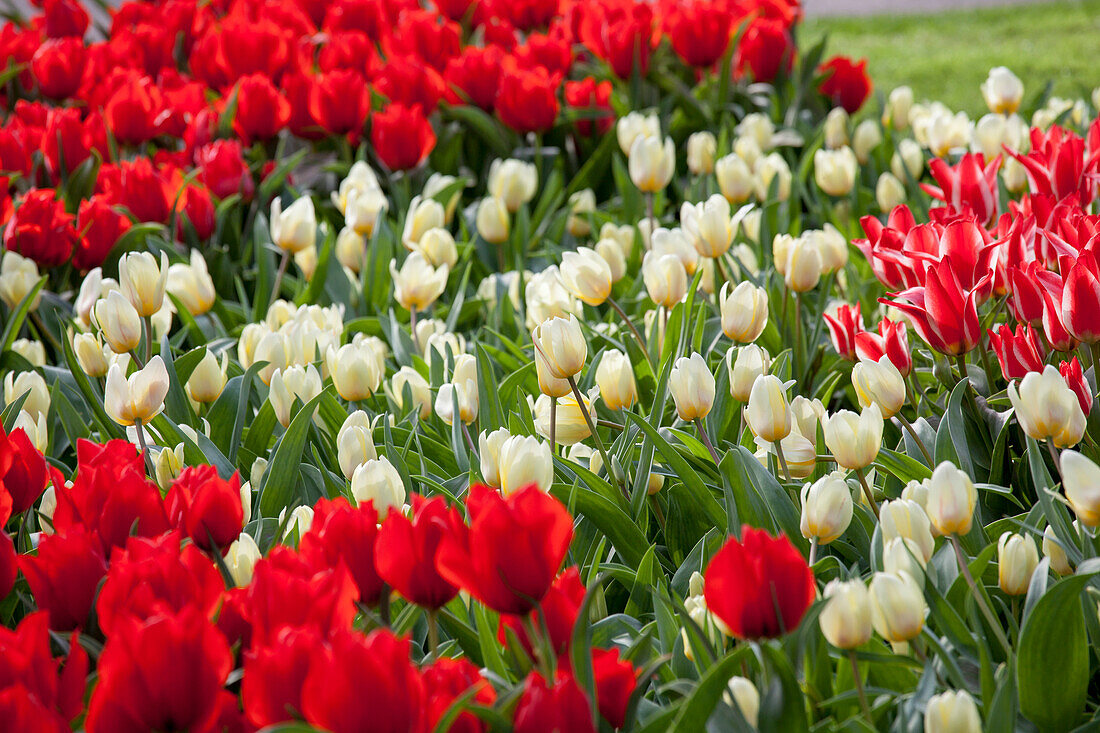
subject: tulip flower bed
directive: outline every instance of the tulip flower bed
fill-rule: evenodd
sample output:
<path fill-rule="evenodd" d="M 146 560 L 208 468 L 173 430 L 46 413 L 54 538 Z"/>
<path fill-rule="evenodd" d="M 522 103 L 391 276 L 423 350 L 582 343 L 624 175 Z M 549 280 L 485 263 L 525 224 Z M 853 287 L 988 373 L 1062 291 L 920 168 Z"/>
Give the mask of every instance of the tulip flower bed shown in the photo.
<path fill-rule="evenodd" d="M 1020 80 L 999 66 L 978 90 L 991 112 L 976 121 L 899 88 L 874 97 L 864 63 L 795 45 L 801 10 L 794 1 L 262 0 L 127 2 L 98 30 L 74 0 L 44 0 L 36 17 L 4 26 L 0 306 L 0 728 L 22 730 L 634 731 L 699 730 L 1065 730 L 1098 723 L 1100 461 L 1097 368 L 1100 363 L 1100 123 L 1093 100 L 1039 99 L 1025 110 Z"/>

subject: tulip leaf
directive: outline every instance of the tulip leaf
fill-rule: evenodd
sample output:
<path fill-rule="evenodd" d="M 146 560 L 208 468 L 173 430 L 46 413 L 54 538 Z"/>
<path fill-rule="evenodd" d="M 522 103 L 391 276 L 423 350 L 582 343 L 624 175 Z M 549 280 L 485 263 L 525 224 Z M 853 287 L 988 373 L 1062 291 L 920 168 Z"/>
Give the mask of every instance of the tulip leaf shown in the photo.
<path fill-rule="evenodd" d="M 32 306 L 48 279 L 46 276 L 42 276 L 38 281 L 28 292 L 15 308 L 10 313 L 4 329 L 2 339 L 0 339 L 0 352 L 8 351 L 17 339 L 22 326 L 28 315 Z"/>
<path fill-rule="evenodd" d="M 271 459 L 263 478 L 263 484 L 260 490 L 260 515 L 266 517 L 277 516 L 280 511 L 290 505 L 292 497 L 291 493 L 299 478 L 301 457 L 305 447 L 313 417 L 319 403 L 326 392 L 332 388 L 331 386 L 307 402 L 292 419 L 289 426 L 274 449 Z"/>
<path fill-rule="evenodd" d="M 931 470 L 922 463 L 902 453 L 885 448 L 881 448 L 875 462 L 883 469 L 894 476 L 903 483 L 914 480 L 918 482 L 931 477 Z"/>
<path fill-rule="evenodd" d="M 728 682 L 740 669 L 747 656 L 751 653 L 753 645 L 742 645 L 710 667 L 691 693 L 682 703 L 674 721 L 664 730 L 687 731 L 704 731 L 708 720 L 728 688 Z"/>
<path fill-rule="evenodd" d="M 633 568 L 637 568 L 650 548 L 650 544 L 639 528 L 618 506 L 594 491 L 579 485 L 574 488 L 557 484 L 552 487 L 551 492 L 555 497 L 587 519 L 607 536 L 626 564 Z"/>
<path fill-rule="evenodd" d="M 76 384 L 100 429 L 101 434 L 109 438 L 124 438 L 125 434 L 122 428 L 109 417 L 104 408 L 103 396 L 100 391 L 97 383 L 93 385 L 88 376 L 80 366 L 73 351 L 70 339 L 66 338 L 60 341 L 66 362 Z"/>
<path fill-rule="evenodd" d="M 1089 681 L 1089 651 L 1081 591 L 1098 574 L 1096 570 L 1066 578 L 1053 585 L 1036 603 L 1020 629 L 1016 664 L 1021 713 L 1043 730 L 1067 730 L 1075 724 L 1084 711 Z"/>

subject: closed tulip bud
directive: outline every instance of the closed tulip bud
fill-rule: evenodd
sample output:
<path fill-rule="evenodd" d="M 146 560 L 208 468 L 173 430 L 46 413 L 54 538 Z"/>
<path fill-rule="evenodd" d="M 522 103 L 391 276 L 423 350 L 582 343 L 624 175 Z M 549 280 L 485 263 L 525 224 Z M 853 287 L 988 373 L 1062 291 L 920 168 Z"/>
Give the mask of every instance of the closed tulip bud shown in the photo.
<path fill-rule="evenodd" d="M 603 224 L 600 229 L 599 236 L 600 240 L 609 239 L 616 241 L 623 253 L 624 257 L 628 258 L 633 250 L 635 235 L 635 228 L 629 224 L 617 225 L 609 222 Z"/>
<path fill-rule="evenodd" d="M 683 265 L 688 278 L 693 277 L 702 258 L 685 231 L 680 227 L 670 229 L 658 228 L 652 233 L 651 254 L 657 256 L 671 254 L 677 257 Z"/>
<path fill-rule="evenodd" d="M 192 372 L 186 384 L 186 389 L 189 396 L 195 402 L 206 404 L 212 403 L 218 399 L 226 385 L 227 354 L 223 354 L 220 365 L 214 354 L 208 350 L 204 350 L 204 355 Z"/>
<path fill-rule="evenodd" d="M 834 471 L 812 483 L 805 484 L 801 492 L 802 508 L 800 529 L 803 536 L 808 539 L 815 538 L 821 544 L 828 544 L 843 535 L 851 521 L 853 513 L 853 502 L 851 492 L 842 472 Z"/>
<path fill-rule="evenodd" d="M 871 595 L 861 579 L 857 578 L 849 581 L 832 580 L 826 585 L 823 593 L 825 601 L 819 617 L 819 623 L 822 633 L 830 644 L 842 650 L 855 649 L 868 641 L 872 633 L 872 612 Z"/>
<path fill-rule="evenodd" d="M 491 244 L 500 244 L 508 240 L 510 233 L 510 215 L 503 201 L 490 196 L 481 200 L 478 206 L 476 214 L 476 228 L 479 235 L 487 242 Z"/>
<path fill-rule="evenodd" d="M 794 292 L 799 293 L 807 292 L 817 286 L 819 282 L 824 269 L 824 264 L 820 249 L 813 241 L 806 237 L 800 237 L 793 240 L 787 253 L 786 263 L 784 273 L 784 280 L 787 288 Z"/>
<path fill-rule="evenodd" d="M 502 445 L 512 436 L 506 428 L 501 428 L 491 432 L 484 431 L 480 434 L 478 443 L 481 473 L 483 479 L 486 484 L 495 488 L 500 488 L 501 484 L 500 471 L 500 452 Z"/>
<path fill-rule="evenodd" d="M 445 263 L 436 268 L 431 265 L 423 254 L 415 250 L 406 259 L 399 272 L 393 259 L 390 263 L 390 273 L 394 283 L 394 297 L 400 305 L 408 310 L 427 310 L 443 292 L 446 287 L 449 268 Z"/>
<path fill-rule="evenodd" d="M 758 145 L 761 150 L 770 150 L 773 146 L 773 137 L 775 133 L 775 126 L 771 119 L 763 113 L 755 112 L 746 115 L 738 124 L 736 131 L 737 135 L 743 138 L 750 138 Z"/>
<path fill-rule="evenodd" d="M 332 201 L 341 213 L 345 213 L 347 202 L 347 196 L 354 190 L 378 190 L 380 185 L 376 175 L 367 163 L 363 161 L 356 161 L 349 170 L 348 174 L 340 183 L 337 191 L 332 193 Z"/>
<path fill-rule="evenodd" d="M 258 375 L 264 383 L 270 385 L 274 372 L 286 368 L 288 363 L 287 344 L 286 337 L 280 333 L 269 332 L 261 337 L 255 348 L 253 356 L 253 362 L 267 362 L 267 366 L 259 370 Z"/>
<path fill-rule="evenodd" d="M 354 188 L 348 192 L 344 212 L 346 227 L 364 237 L 371 237 L 378 221 L 388 209 L 389 204 L 383 192 L 377 188 Z"/>
<path fill-rule="evenodd" d="M 686 422 L 704 418 L 708 415 L 713 405 L 715 394 L 715 380 L 704 358 L 698 353 L 694 353 L 689 357 L 681 357 L 676 360 L 669 378 L 669 386 L 680 418 Z"/>
<path fill-rule="evenodd" d="M 748 163 L 734 152 L 719 159 L 715 164 L 715 173 L 722 195 L 732 204 L 739 204 L 748 200 L 755 190 L 755 178 Z"/>
<path fill-rule="evenodd" d="M 696 204 L 684 203 L 681 208 L 680 219 L 682 228 L 700 256 L 708 258 L 720 257 L 728 251 L 737 227 L 731 217 L 729 202 L 721 195 L 715 194 L 702 203 Z"/>
<path fill-rule="evenodd" d="M 906 201 L 907 193 L 904 184 L 893 173 L 886 171 L 881 174 L 876 184 L 875 193 L 877 204 L 881 212 L 889 212 Z"/>
<path fill-rule="evenodd" d="M 37 265 L 33 260 L 24 257 L 13 251 L 9 250 L 4 252 L 0 264 L 0 298 L 9 309 L 15 309 L 37 284 L 41 277 Z M 41 298 L 41 292 L 32 303 L 31 310 L 36 310 Z"/>
<path fill-rule="evenodd" d="M 895 538 L 903 538 L 913 541 L 920 550 L 920 557 L 926 562 L 931 558 L 935 541 L 931 531 L 929 518 L 924 509 L 914 501 L 903 499 L 884 501 L 879 509 L 879 521 L 884 544 Z"/>
<path fill-rule="evenodd" d="M 858 172 L 858 163 L 855 155 L 850 147 L 844 146 L 836 150 L 818 149 L 814 155 L 814 174 L 817 185 L 826 193 L 832 196 L 841 197 L 850 193 L 855 183 L 856 176 Z"/>
<path fill-rule="evenodd" d="M 785 159 L 778 153 L 772 153 L 758 160 L 754 172 L 756 183 L 756 195 L 760 201 L 768 201 L 774 185 L 776 201 L 786 201 L 790 196 L 792 180 L 791 170 Z"/>
<path fill-rule="evenodd" d="M 770 367 L 771 359 L 766 350 L 754 344 L 741 347 L 731 347 L 726 356 L 726 363 L 729 374 L 730 391 L 733 398 L 743 403 L 748 401 L 754 384 L 759 376 L 766 374 Z"/>
<path fill-rule="evenodd" d="M 610 295 L 613 282 L 611 269 L 603 258 L 593 249 L 581 246 L 576 252 L 565 252 L 562 256 L 562 262 L 559 270 L 562 281 L 567 289 L 577 298 L 589 305 L 596 306 L 603 304 Z"/>
<path fill-rule="evenodd" d="M 356 468 L 366 462 L 377 458 L 377 453 L 373 438 L 373 431 L 369 416 L 363 410 L 358 410 L 347 417 L 337 433 L 337 455 L 342 474 L 350 481 Z"/>
<path fill-rule="evenodd" d="M 147 252 L 130 252 L 122 256 L 119 261 L 119 282 L 122 293 L 135 309 L 140 317 L 148 317 L 160 310 L 163 304 L 169 268 L 167 256 L 163 251 L 159 261 Z"/>
<path fill-rule="evenodd" d="M 701 131 L 691 134 L 687 141 L 687 162 L 689 170 L 696 176 L 707 175 L 713 172 L 715 164 L 715 156 L 717 149 L 717 140 L 714 134 L 708 131 Z"/>
<path fill-rule="evenodd" d="M 954 534 L 965 535 L 970 531 L 977 498 L 976 490 L 969 476 L 948 460 L 937 466 L 928 482 L 927 514 L 932 524 L 940 534 L 945 536 Z"/>
<path fill-rule="evenodd" d="M 850 411 L 842 410 L 822 420 L 823 436 L 826 444 L 834 458 L 841 467 L 852 470 L 860 470 L 871 464 L 877 456 L 881 446 L 884 423 L 881 411 L 876 404 L 872 404 L 857 415 Z"/>
<path fill-rule="evenodd" d="M 919 635 L 923 628 L 926 605 L 921 587 L 911 575 L 903 571 L 899 573 L 875 573 L 869 587 L 872 611 L 872 621 L 875 631 L 885 640 L 894 643 L 907 642 Z"/>
<path fill-rule="evenodd" d="M 627 267 L 626 258 L 621 246 L 617 240 L 609 238 L 603 238 L 598 241 L 595 246 L 595 251 L 605 262 L 608 266 L 611 276 L 612 283 L 618 282 L 625 274 Z"/>
<path fill-rule="evenodd" d="M 455 186 L 460 180 L 454 176 L 437 173 L 432 173 L 427 180 L 423 188 L 423 197 L 439 199 L 440 195 L 449 189 L 453 191 L 447 200 L 443 201 L 446 221 L 449 224 L 460 201 L 464 184 L 460 186 Z"/>
<path fill-rule="evenodd" d="M 788 233 L 778 233 L 773 237 L 772 246 L 772 258 L 777 274 L 785 276 L 790 257 L 791 250 L 795 247 L 797 241 L 795 237 Z"/>
<path fill-rule="evenodd" d="M 23 430 L 31 444 L 39 453 L 46 454 L 49 444 L 49 435 L 45 414 L 39 412 L 36 416 L 22 409 L 17 416 L 12 426 L 12 430 Z"/>
<path fill-rule="evenodd" d="M 982 725 L 978 709 L 972 697 L 964 690 L 946 692 L 930 697 L 926 707 L 924 717 L 924 733 L 981 733 Z"/>
<path fill-rule="evenodd" d="M 999 586 L 1004 593 L 1014 596 L 1027 593 L 1031 578 L 1039 561 L 1038 552 L 1034 541 L 1031 537 L 1016 533 L 1004 532 L 998 540 L 998 578 Z"/>
<path fill-rule="evenodd" d="M 109 357 L 113 352 L 110 348 L 104 346 L 96 335 L 85 333 L 74 333 L 72 337 L 72 344 L 79 367 L 90 377 L 97 378 L 104 376 L 107 372 L 109 367 Z"/>
<path fill-rule="evenodd" d="M 384 364 L 373 349 L 366 344 L 349 343 L 337 349 L 330 347 L 329 352 L 328 366 L 333 383 L 340 397 L 350 402 L 367 399 L 378 389 L 383 376 Z"/>
<path fill-rule="evenodd" d="M 896 537 L 883 543 L 883 565 L 885 572 L 891 573 L 907 572 L 923 589 L 925 578 L 925 563 L 921 549 L 916 542 L 905 537 Z"/>
<path fill-rule="evenodd" d="M 665 480 L 664 475 L 659 473 L 651 472 L 648 477 L 647 486 L 647 494 L 652 496 L 660 492 L 663 487 Z"/>
<path fill-rule="evenodd" d="M 1047 364 L 1041 372 L 1029 372 L 1018 384 L 1014 381 L 1008 386 L 1008 394 L 1021 427 L 1028 436 L 1040 441 L 1050 438 L 1059 449 L 1075 446 L 1083 437 L 1086 425 L 1084 413 L 1075 394 L 1068 386 L 1056 366 Z"/>
<path fill-rule="evenodd" d="M 645 193 L 654 193 L 664 189 L 672 179 L 675 167 L 675 150 L 671 138 L 666 137 L 663 142 L 658 134 L 637 137 L 632 144 L 628 157 L 628 168 L 632 180 L 639 190 Z"/>
<path fill-rule="evenodd" d="M 441 386 L 437 394 L 435 404 L 435 412 L 445 424 L 452 425 L 456 416 L 463 424 L 469 424 L 477 419 L 479 408 L 479 399 L 476 383 L 472 379 L 459 383 L 448 383 Z"/>
<path fill-rule="evenodd" d="M 889 93 L 883 115 L 883 124 L 892 126 L 896 130 L 905 130 L 909 125 L 909 114 L 914 102 L 913 90 L 907 86 L 901 86 L 894 89 Z"/>
<path fill-rule="evenodd" d="M 237 587 L 247 587 L 251 582 L 256 563 L 262 558 L 262 554 L 254 539 L 246 532 L 242 532 L 237 540 L 230 545 L 225 557 L 225 564 L 234 582 Z"/>
<path fill-rule="evenodd" d="M 789 474 L 792 479 L 805 479 L 813 473 L 817 465 L 815 445 L 808 440 L 792 426 L 791 432 L 778 443 L 782 449 Z M 771 455 L 779 456 L 775 444 L 755 437 L 754 441 L 758 447 L 755 457 L 766 469 L 770 464 Z"/>
<path fill-rule="evenodd" d="M 981 85 L 981 92 L 986 103 L 991 112 L 1002 114 L 1012 114 L 1018 109 L 1022 100 L 1024 91 L 1023 82 L 1011 71 L 1007 67 L 999 66 L 991 69 L 987 78 Z"/>
<path fill-rule="evenodd" d="M 791 411 L 793 423 L 792 428 L 810 440 L 815 441 L 821 419 L 827 414 L 821 401 L 817 399 L 811 399 L 798 395 L 791 400 Z"/>
<path fill-rule="evenodd" d="M 406 249 L 414 250 L 417 244 L 426 232 L 432 229 L 444 227 L 446 218 L 443 206 L 437 200 L 415 196 L 410 203 L 402 232 L 402 242 Z"/>
<path fill-rule="evenodd" d="M 274 244 L 285 252 L 294 253 L 316 245 L 317 222 L 313 201 L 309 196 L 301 196 L 283 211 L 280 197 L 274 197 L 271 206 L 270 232 Z"/>
<path fill-rule="evenodd" d="M 157 455 L 154 465 L 154 473 L 156 482 L 162 491 L 167 492 L 184 467 L 184 444 L 180 443 L 174 449 L 165 447 L 161 449 Z"/>
<path fill-rule="evenodd" d="M 763 213 L 762 209 L 754 208 L 743 217 L 741 227 L 744 234 L 751 242 L 759 244 L 760 240 L 760 225 Z M 756 264 L 755 253 L 753 253 L 754 259 L 752 260 L 753 274 L 758 274 L 758 267 Z M 752 253 L 752 250 L 745 245 L 738 245 L 738 247 L 743 247 Z M 742 255 L 741 262 L 746 261 Z M 738 248 L 735 246 L 735 253 Z"/>
<path fill-rule="evenodd" d="M 191 251 L 189 264 L 175 263 L 168 268 L 166 291 L 178 299 L 192 316 L 202 315 L 210 310 L 215 302 L 216 292 L 204 258 L 198 248 Z"/>
<path fill-rule="evenodd" d="M 1065 549 L 1057 538 L 1052 526 L 1048 525 L 1044 532 L 1042 543 L 1043 554 L 1049 559 L 1050 567 L 1058 574 L 1064 576 L 1072 574 L 1074 570 L 1069 560 Z M 1075 531 L 1078 527 L 1076 520 L 1073 524 Z"/>
<path fill-rule="evenodd" d="M 1007 189 L 1013 193 L 1021 193 L 1027 189 L 1028 183 L 1028 178 L 1026 169 L 1015 158 L 1009 158 L 1004 161 L 1001 171 L 1001 174 Z"/>
<path fill-rule="evenodd" d="M 758 724 L 760 701 L 760 695 L 755 685 L 747 678 L 740 676 L 734 676 L 729 681 L 727 687 L 728 695 L 736 705 L 745 721 L 755 729 Z"/>
<path fill-rule="evenodd" d="M 139 345 L 142 335 L 141 317 L 132 304 L 118 291 L 112 290 L 106 297 L 97 302 L 94 311 L 94 320 L 112 351 L 119 354 L 130 352 Z"/>
<path fill-rule="evenodd" d="M 366 264 L 366 240 L 351 227 L 343 227 L 337 236 L 335 244 L 335 254 L 339 263 L 353 273 L 358 274 Z"/>
<path fill-rule="evenodd" d="M 545 362 L 549 375 L 557 379 L 569 379 L 578 374 L 583 368 L 587 355 L 587 344 L 579 322 L 575 316 L 570 315 L 568 319 L 559 317 L 555 317 L 545 321 L 536 328 L 532 336 L 535 349 Z"/>
<path fill-rule="evenodd" d="M 781 440 L 791 432 L 792 421 L 789 404 L 783 384 L 775 375 L 763 374 L 756 379 L 752 385 L 745 413 L 746 420 L 754 435 L 769 442 Z"/>
<path fill-rule="evenodd" d="M 449 333 L 445 322 L 438 319 L 429 318 L 418 321 L 412 335 L 418 350 L 428 359 L 428 343 L 433 336 L 439 336 L 446 337 Z M 455 354 L 465 352 L 465 341 L 455 334 L 449 334 L 455 338 L 453 340 L 455 346 L 452 350 Z M 446 357 L 446 349 L 439 349 L 440 356 Z"/>
<path fill-rule="evenodd" d="M 1071 450 L 1062 451 L 1060 462 L 1063 478 L 1063 485 L 1066 497 L 1079 522 L 1089 527 L 1100 527 L 1100 466 L 1082 454 Z"/>
<path fill-rule="evenodd" d="M 768 298 L 766 289 L 745 281 L 730 289 L 730 282 L 724 283 L 719 297 L 722 329 L 726 336 L 736 343 L 748 344 L 756 340 L 766 327 L 768 320 Z"/>
<path fill-rule="evenodd" d="M 558 445 L 572 445 L 588 438 L 591 434 L 588 424 L 574 394 L 570 393 L 558 399 L 554 438 Z M 550 440 L 550 396 L 542 395 L 531 405 L 536 431 L 540 437 Z M 596 419 L 593 394 L 584 395 L 584 408 L 594 423 Z"/>
<path fill-rule="evenodd" d="M 592 230 L 592 215 L 596 209 L 596 199 L 594 191 L 590 188 L 578 191 L 571 195 L 568 203 L 570 212 L 567 222 L 567 229 L 572 236 L 579 238 L 588 236 Z"/>
<path fill-rule="evenodd" d="M 289 512 L 285 506 L 281 511 L 277 519 L 277 525 L 284 527 L 283 540 L 289 540 L 295 538 L 300 538 L 310 530 L 314 519 L 314 512 L 311 507 L 300 505 Z"/>
<path fill-rule="evenodd" d="M 399 410 L 406 409 L 404 393 L 407 387 L 411 393 L 412 404 L 418 406 L 420 419 L 426 419 L 431 416 L 432 402 L 430 385 L 424 377 L 412 367 L 403 366 L 394 374 L 387 387 L 388 394 Z"/>
<path fill-rule="evenodd" d="M 852 139 L 852 148 L 859 163 L 864 166 L 868 161 L 873 150 L 883 142 L 883 135 L 880 127 L 874 120 L 863 120 L 855 129 Z"/>
<path fill-rule="evenodd" d="M 487 189 L 490 195 L 503 201 L 509 212 L 515 213 L 523 204 L 532 200 L 537 190 L 538 184 L 537 168 L 534 164 L 513 159 L 493 160 L 490 168 Z"/>
<path fill-rule="evenodd" d="M 686 271 L 680 259 L 672 254 L 659 255 L 650 251 L 643 259 L 642 268 L 643 279 L 649 296 L 655 304 L 670 309 L 685 298 L 688 283 Z"/>
<path fill-rule="evenodd" d="M 567 379 L 560 379 L 553 376 L 549 362 L 540 350 L 536 348 L 533 355 L 540 391 L 544 395 L 557 398 L 571 394 L 571 387 Z"/>
<path fill-rule="evenodd" d="M 112 365 L 107 375 L 104 396 L 104 406 L 107 413 L 114 421 L 123 426 L 129 426 L 139 422 L 146 424 L 160 413 L 164 408 L 164 399 L 170 386 L 167 371 L 162 358 L 157 354 L 145 366 L 126 378 L 118 364 Z"/>
<path fill-rule="evenodd" d="M 830 110 L 825 119 L 823 127 L 825 148 L 829 150 L 839 149 L 849 144 L 848 126 L 850 121 L 847 111 L 841 107 L 837 107 Z"/>
<path fill-rule="evenodd" d="M 501 492 L 506 496 L 534 484 L 542 491 L 548 491 L 554 479 L 553 458 L 549 444 L 532 436 L 509 436 L 499 447 L 499 476 Z"/>
<path fill-rule="evenodd" d="M 596 371 L 596 383 L 599 388 L 601 397 L 608 408 L 613 410 L 628 409 L 637 401 L 638 395 L 633 369 L 629 357 L 618 350 L 610 350 L 603 353 Z"/>
<path fill-rule="evenodd" d="M 893 173 L 901 182 L 910 179 L 919 180 L 924 167 L 924 155 L 919 144 L 907 138 L 901 141 L 892 157 L 890 166 Z"/>
<path fill-rule="evenodd" d="M 873 404 L 878 406 L 884 418 L 888 419 L 894 416 L 903 406 L 906 395 L 905 383 L 901 374 L 885 354 L 877 362 L 867 359 L 861 359 L 853 368 L 851 380 L 861 407 L 865 408 Z"/>
<path fill-rule="evenodd" d="M 633 111 L 619 118 L 616 124 L 616 134 L 620 148 L 625 155 L 629 155 L 635 140 L 640 137 L 652 136 L 659 137 L 660 133 L 660 123 L 656 115 L 645 115 L 639 112 Z"/>
<path fill-rule="evenodd" d="M 449 268 L 453 268 L 458 258 L 456 243 L 453 236 L 448 230 L 441 228 L 434 228 L 425 232 L 416 245 L 416 251 L 422 253 L 432 267 L 440 267 L 445 265 Z"/>
<path fill-rule="evenodd" d="M 175 309 L 170 301 L 166 301 L 161 309 L 151 316 L 150 321 L 152 326 L 153 340 L 156 342 L 163 340 L 171 329 L 175 313 Z"/>
<path fill-rule="evenodd" d="M 295 399 L 299 400 L 304 404 L 318 395 L 322 388 L 320 375 L 314 365 L 310 364 L 305 366 L 294 365 L 281 369 L 276 369 L 272 374 L 268 399 L 280 423 L 284 428 L 289 426 Z"/>
<path fill-rule="evenodd" d="M 49 390 L 43 377 L 36 372 L 26 371 L 16 375 L 12 372 L 8 372 L 4 379 L 4 400 L 5 406 L 10 405 L 21 397 L 26 396 L 20 409 L 36 420 L 40 416 L 48 414 L 51 402 Z"/>
<path fill-rule="evenodd" d="M 390 508 L 401 509 L 405 501 L 406 491 L 399 473 L 384 455 L 376 459 L 370 459 L 356 468 L 351 479 L 351 493 L 357 503 L 371 502 L 381 518 L 385 516 Z"/>
<path fill-rule="evenodd" d="M 822 273 L 827 274 L 835 272 L 843 268 L 848 262 L 849 251 L 847 238 L 830 224 L 826 223 L 822 230 L 809 230 L 803 233 L 803 238 L 816 247 L 820 254 L 822 262 Z"/>

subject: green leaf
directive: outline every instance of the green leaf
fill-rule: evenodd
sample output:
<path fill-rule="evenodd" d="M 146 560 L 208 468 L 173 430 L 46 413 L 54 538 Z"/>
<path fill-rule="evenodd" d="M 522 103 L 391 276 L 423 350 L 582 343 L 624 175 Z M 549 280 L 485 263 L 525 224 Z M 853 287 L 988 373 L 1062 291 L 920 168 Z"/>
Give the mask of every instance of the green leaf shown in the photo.
<path fill-rule="evenodd" d="M 707 721 L 727 688 L 728 682 L 741 668 L 742 662 L 752 649 L 751 645 L 743 645 L 723 658 L 709 669 L 688 697 L 684 700 L 674 721 L 666 730 L 685 731 L 705 731 Z"/>
<path fill-rule="evenodd" d="M 24 297 L 10 315 L 6 323 L 0 343 L 0 352 L 9 350 L 17 339 L 22 326 L 30 311 L 32 305 L 47 281 L 47 277 L 43 276 L 29 292 Z"/>
<path fill-rule="evenodd" d="M 293 418 L 287 430 L 282 437 L 265 472 L 264 480 L 260 495 L 260 515 L 266 517 L 277 516 L 280 511 L 287 507 L 292 497 L 291 493 L 300 474 L 300 463 L 315 411 L 325 392 L 323 391 L 305 404 Z"/>

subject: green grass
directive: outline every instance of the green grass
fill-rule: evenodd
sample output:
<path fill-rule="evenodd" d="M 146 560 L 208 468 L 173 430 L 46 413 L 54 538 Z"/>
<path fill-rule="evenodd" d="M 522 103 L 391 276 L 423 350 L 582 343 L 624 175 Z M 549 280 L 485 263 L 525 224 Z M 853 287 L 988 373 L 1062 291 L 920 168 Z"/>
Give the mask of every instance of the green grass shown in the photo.
<path fill-rule="evenodd" d="M 845 18 L 818 18 L 807 20 L 801 30 L 800 45 L 806 50 L 828 33 L 827 53 L 867 58 L 876 89 L 884 94 L 894 87 L 905 83 L 912 87 L 917 100 L 939 100 L 954 109 L 977 115 L 986 113 L 979 87 L 991 67 L 1002 65 L 1012 69 L 1025 83 L 1025 106 L 1051 82 L 1054 96 L 1089 98 L 1092 88 L 1100 84 L 1100 68 L 1096 65 L 1100 46 L 1100 0 L 1066 0 L 1055 3 L 953 11 L 930 15 L 891 15 Z"/>

